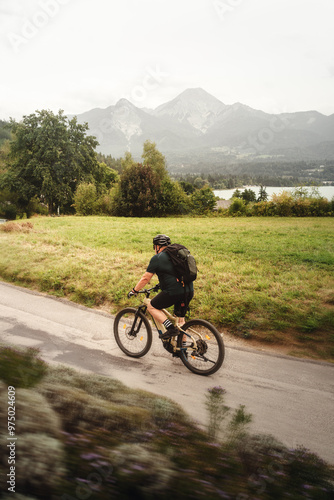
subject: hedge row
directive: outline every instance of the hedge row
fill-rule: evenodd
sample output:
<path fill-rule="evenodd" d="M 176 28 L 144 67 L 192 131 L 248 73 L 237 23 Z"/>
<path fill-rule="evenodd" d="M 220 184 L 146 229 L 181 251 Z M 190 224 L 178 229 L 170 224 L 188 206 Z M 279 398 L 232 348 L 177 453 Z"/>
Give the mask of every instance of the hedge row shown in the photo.
<path fill-rule="evenodd" d="M 289 216 L 300 217 L 323 217 L 334 216 L 334 198 L 331 202 L 324 198 L 303 198 L 295 199 L 292 197 L 285 196 L 280 199 L 279 198 L 273 201 L 263 201 L 255 203 L 246 203 L 243 199 L 237 198 L 233 198 L 230 207 L 224 210 L 218 210 L 222 215 L 243 216 L 281 216 L 285 217 Z"/>

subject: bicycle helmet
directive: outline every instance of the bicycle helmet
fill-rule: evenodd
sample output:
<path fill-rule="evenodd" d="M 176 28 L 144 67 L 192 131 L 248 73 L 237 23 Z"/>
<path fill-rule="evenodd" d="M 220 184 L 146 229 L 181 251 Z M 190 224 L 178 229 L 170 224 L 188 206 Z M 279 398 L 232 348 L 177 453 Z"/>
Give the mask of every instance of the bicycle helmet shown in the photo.
<path fill-rule="evenodd" d="M 159 234 L 153 238 L 153 245 L 160 246 L 166 246 L 172 243 L 170 239 L 167 235 L 163 234 Z"/>

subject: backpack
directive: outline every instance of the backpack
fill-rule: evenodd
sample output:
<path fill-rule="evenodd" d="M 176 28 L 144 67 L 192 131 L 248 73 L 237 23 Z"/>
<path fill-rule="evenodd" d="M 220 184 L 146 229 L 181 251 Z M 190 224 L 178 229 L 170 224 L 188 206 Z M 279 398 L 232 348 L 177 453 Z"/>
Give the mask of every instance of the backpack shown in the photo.
<path fill-rule="evenodd" d="M 175 275 L 183 285 L 188 284 L 196 280 L 197 276 L 197 268 L 195 258 L 191 254 L 189 250 L 184 246 L 180 244 L 175 243 L 167 246 L 163 251 L 167 253 L 174 267 Z"/>

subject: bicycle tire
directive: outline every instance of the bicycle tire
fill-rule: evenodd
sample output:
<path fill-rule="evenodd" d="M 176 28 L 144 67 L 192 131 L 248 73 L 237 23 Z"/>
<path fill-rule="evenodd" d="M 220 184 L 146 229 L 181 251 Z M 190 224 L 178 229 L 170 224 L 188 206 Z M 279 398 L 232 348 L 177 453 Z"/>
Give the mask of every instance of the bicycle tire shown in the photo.
<path fill-rule="evenodd" d="M 144 356 L 150 350 L 152 343 L 152 330 L 148 320 L 144 314 L 136 308 L 128 307 L 118 312 L 114 321 L 114 336 L 117 344 L 122 351 L 127 355 L 131 357 L 138 358 Z M 137 314 L 140 321 L 140 331 L 136 332 L 130 332 Z"/>
<path fill-rule="evenodd" d="M 186 350 L 183 345 L 183 334 L 179 334 L 177 344 L 180 349 L 180 358 L 184 365 L 191 371 L 196 374 L 203 375 L 210 375 L 219 370 L 223 363 L 225 354 L 225 349 L 222 336 L 212 324 L 205 320 L 198 319 L 194 319 L 187 322 L 182 326 L 182 330 L 189 333 L 196 341 L 200 340 L 197 350 L 190 351 L 190 345 Z"/>

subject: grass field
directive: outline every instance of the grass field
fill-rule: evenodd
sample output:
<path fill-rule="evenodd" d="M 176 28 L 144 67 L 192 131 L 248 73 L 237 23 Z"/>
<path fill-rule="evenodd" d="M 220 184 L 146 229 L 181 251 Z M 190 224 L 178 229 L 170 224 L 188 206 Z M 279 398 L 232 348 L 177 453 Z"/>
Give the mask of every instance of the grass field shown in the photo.
<path fill-rule="evenodd" d="M 219 218 L 168 218 L 164 219 L 99 217 L 47 217 L 30 219 L 34 228 L 23 227 L 21 231 L 0 231 L 0 277 L 4 280 L 33 288 L 93 307 L 103 308 L 113 314 L 124 305 L 138 303 L 138 299 L 128 300 L 126 295 L 142 275 L 152 254 L 152 237 L 158 233 L 167 233 L 172 240 L 188 246 L 198 262 L 199 274 L 195 286 L 195 297 L 192 302 L 191 316 L 208 319 L 221 329 L 245 339 L 284 344 L 291 347 L 291 354 L 330 360 L 334 359 L 334 228 L 332 218 Z"/>

